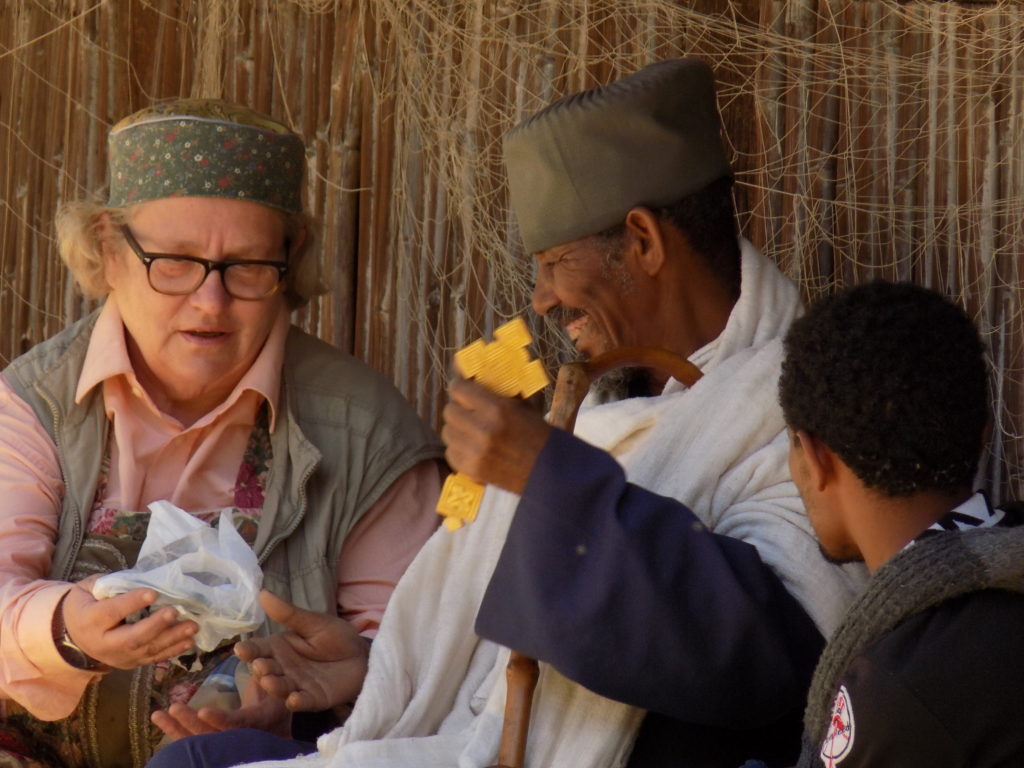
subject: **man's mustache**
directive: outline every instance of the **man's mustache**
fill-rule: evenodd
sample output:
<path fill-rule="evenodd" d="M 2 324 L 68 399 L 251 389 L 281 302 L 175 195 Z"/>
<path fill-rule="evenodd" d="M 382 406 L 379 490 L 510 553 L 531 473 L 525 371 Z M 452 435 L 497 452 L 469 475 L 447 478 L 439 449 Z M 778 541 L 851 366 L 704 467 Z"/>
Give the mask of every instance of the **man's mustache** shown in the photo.
<path fill-rule="evenodd" d="M 545 321 L 556 325 L 560 328 L 564 328 L 569 323 L 585 315 L 584 310 L 577 308 L 566 307 L 561 304 L 549 310 L 544 316 Z"/>

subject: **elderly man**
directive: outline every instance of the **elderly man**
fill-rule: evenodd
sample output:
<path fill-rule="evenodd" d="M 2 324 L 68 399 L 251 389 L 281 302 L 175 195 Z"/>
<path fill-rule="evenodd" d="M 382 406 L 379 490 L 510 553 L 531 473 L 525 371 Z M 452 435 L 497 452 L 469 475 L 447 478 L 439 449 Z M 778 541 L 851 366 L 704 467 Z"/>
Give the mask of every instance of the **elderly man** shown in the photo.
<path fill-rule="evenodd" d="M 734 766 L 752 756 L 794 759 L 806 687 L 824 640 L 858 585 L 860 575 L 823 562 L 786 465 L 787 441 L 775 394 L 783 334 L 800 311 L 796 287 L 746 241 L 738 240 L 730 194 L 731 174 L 720 137 L 712 74 L 701 60 L 685 59 L 658 63 L 620 81 L 558 101 L 510 132 L 505 145 L 511 197 L 525 245 L 538 261 L 534 309 L 559 320 L 583 354 L 594 355 L 625 345 L 654 346 L 690 359 L 704 374 L 691 389 L 656 372 L 640 383 L 647 394 L 585 408 L 573 436 L 551 427 L 521 403 L 493 395 L 470 381 L 453 383 L 444 434 L 451 464 L 490 485 L 476 523 L 434 535 L 398 586 L 374 646 L 364 690 L 347 725 L 319 742 L 318 765 L 488 765 L 494 762 L 500 737 L 507 651 L 472 632 L 541 659 L 526 764 L 583 768 L 623 764 L 690 766 Z"/>
<path fill-rule="evenodd" d="M 985 438 L 988 388 L 984 347 L 965 312 L 934 292 L 912 285 L 879 282 L 857 287 L 816 304 L 789 332 L 779 391 L 791 442 L 790 464 L 826 558 L 864 561 L 873 575 L 828 644 L 815 675 L 808 706 L 802 768 L 843 764 L 843 768 L 990 766 L 1024 765 L 1024 734 L 1016 725 L 1024 715 L 1024 665 L 1017 661 L 1024 624 L 1024 536 L 1019 515 L 990 507 L 984 494 L 971 492 Z"/>
<path fill-rule="evenodd" d="M 499 399 L 469 381 L 454 383 L 443 435 L 453 467 L 522 495 L 475 625 L 481 635 L 549 662 L 563 674 L 600 694 L 650 710 L 631 758 L 636 765 L 734 765 L 763 747 L 776 760 L 793 759 L 794 732 L 823 633 L 830 632 L 855 583 L 817 560 L 807 520 L 785 469 L 785 441 L 773 386 L 781 357 L 780 339 L 799 310 L 795 287 L 746 241 L 738 240 L 730 195 L 731 177 L 719 137 L 711 74 L 702 61 L 687 59 L 659 63 L 616 83 L 561 100 L 524 123 L 505 142 L 510 187 L 524 243 L 538 261 L 533 309 L 560 321 L 580 352 L 592 356 L 625 345 L 658 347 L 689 358 L 704 374 L 690 390 L 655 373 L 647 381 L 652 396 L 584 409 L 576 433 L 612 455 L 543 423 L 514 401 Z M 688 509 L 640 490 L 626 480 L 682 501 Z"/>

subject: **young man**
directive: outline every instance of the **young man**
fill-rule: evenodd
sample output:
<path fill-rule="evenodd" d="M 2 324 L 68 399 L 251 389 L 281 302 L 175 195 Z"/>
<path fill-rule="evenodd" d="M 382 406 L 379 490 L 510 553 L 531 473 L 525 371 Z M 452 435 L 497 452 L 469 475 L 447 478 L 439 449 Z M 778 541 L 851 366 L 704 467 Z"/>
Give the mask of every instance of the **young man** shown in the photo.
<path fill-rule="evenodd" d="M 983 347 L 967 314 L 936 293 L 908 284 L 871 283 L 819 302 L 794 324 L 786 338 L 780 397 L 790 436 L 790 466 L 826 558 L 835 561 L 864 561 L 872 574 L 865 591 L 854 601 L 821 657 L 810 692 L 800 766 L 938 768 L 1024 765 L 1024 696 L 1024 663 L 1019 654 L 1024 632 L 1024 531 L 1010 513 L 990 508 L 983 493 L 971 493 L 987 424 L 987 374 Z"/>

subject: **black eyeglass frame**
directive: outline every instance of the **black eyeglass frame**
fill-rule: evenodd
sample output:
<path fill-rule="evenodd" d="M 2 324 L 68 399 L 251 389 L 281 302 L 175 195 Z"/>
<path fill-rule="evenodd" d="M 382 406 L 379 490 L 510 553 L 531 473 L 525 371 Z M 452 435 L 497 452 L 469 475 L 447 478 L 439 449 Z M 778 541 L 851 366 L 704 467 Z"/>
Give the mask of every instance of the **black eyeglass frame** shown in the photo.
<path fill-rule="evenodd" d="M 165 295 L 188 295 L 199 289 L 209 276 L 210 271 L 220 272 L 221 283 L 228 295 L 235 299 L 245 301 L 257 301 L 267 298 L 277 292 L 282 284 L 288 269 L 288 261 L 240 260 L 228 260 L 214 261 L 202 258 L 175 254 L 153 253 L 145 251 L 138 242 L 126 223 L 119 228 L 129 246 L 146 268 L 148 283 L 153 290 Z M 159 259 L 168 259 L 195 263 L 201 265 L 204 269 L 203 277 L 191 290 L 174 292 L 157 289 L 153 284 L 150 272 L 152 264 Z M 272 289 L 262 296 L 254 297 L 236 296 L 229 288 L 225 278 L 227 269 L 234 265 L 253 266 L 269 266 L 278 270 L 278 280 Z M 289 251 L 287 239 L 285 245 L 285 252 Z"/>

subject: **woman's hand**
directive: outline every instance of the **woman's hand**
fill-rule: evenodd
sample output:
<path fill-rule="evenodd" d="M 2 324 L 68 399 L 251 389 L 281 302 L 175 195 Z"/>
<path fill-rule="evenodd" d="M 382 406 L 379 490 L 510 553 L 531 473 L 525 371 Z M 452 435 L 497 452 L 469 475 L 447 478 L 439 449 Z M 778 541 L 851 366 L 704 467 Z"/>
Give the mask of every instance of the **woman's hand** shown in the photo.
<path fill-rule="evenodd" d="M 165 606 L 146 618 L 132 624 L 123 623 L 127 617 L 153 604 L 158 594 L 152 589 L 136 589 L 115 597 L 99 600 L 93 597 L 87 581 L 74 586 L 67 594 L 58 609 L 63 611 L 63 622 L 70 638 L 89 657 L 110 667 L 122 669 L 129 669 L 175 657 L 190 650 L 193 645 L 192 638 L 199 628 L 194 621 L 179 621 L 178 613 L 173 607 Z"/>

